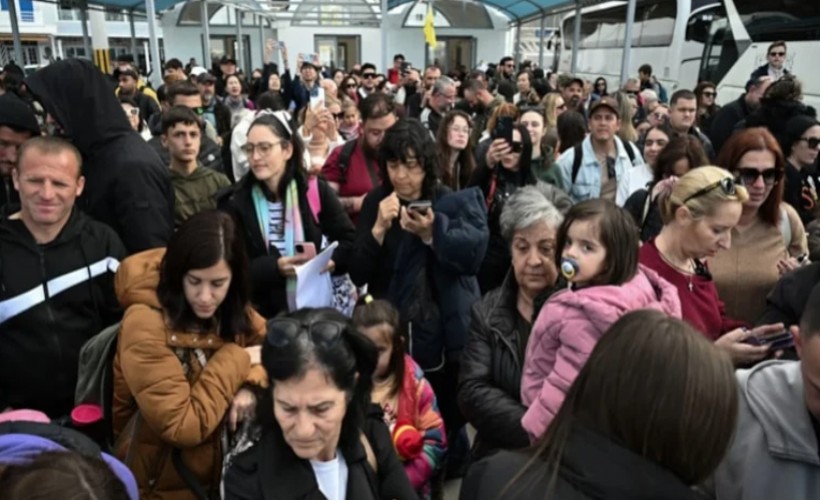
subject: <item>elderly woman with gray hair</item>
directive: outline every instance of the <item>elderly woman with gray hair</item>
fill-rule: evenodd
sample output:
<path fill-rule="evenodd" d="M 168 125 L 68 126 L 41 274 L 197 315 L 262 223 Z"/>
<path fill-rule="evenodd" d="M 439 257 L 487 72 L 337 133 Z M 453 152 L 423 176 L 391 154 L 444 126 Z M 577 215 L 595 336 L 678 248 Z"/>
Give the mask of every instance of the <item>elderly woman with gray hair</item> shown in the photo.
<path fill-rule="evenodd" d="M 538 313 L 537 301 L 560 287 L 557 283 L 559 274 L 555 266 L 556 234 L 564 216 L 551 201 L 556 195 L 554 187 L 539 182 L 538 185 L 522 187 L 507 200 L 500 218 L 501 234 L 511 247 L 512 267 L 501 287 L 489 292 L 473 307 L 470 332 L 462 354 L 458 392 L 458 401 L 463 415 L 477 430 L 473 451 L 475 460 L 499 449 L 513 449 L 527 447 L 530 443 L 527 433 L 521 426 L 521 419 L 526 409 L 520 401 L 520 385 L 524 355 L 533 321 Z M 555 201 L 566 212 L 570 206 L 561 197 Z"/>

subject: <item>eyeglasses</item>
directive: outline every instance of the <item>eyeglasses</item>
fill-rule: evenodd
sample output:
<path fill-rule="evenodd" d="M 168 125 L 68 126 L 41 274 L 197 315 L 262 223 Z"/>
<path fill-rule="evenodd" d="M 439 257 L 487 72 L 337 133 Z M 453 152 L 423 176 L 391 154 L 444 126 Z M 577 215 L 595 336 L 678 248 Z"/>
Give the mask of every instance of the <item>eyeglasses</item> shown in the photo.
<path fill-rule="evenodd" d="M 336 120 L 342 120 L 344 117 L 344 112 L 339 112 L 341 113 L 334 113 L 333 115 Z"/>
<path fill-rule="evenodd" d="M 630 96 L 638 96 L 639 92 L 640 91 L 630 90 L 625 90 L 625 93 Z"/>
<path fill-rule="evenodd" d="M 750 186 L 756 182 L 759 177 L 762 177 L 765 185 L 770 186 L 778 182 L 782 177 L 784 171 L 776 169 L 776 167 L 771 167 L 763 170 L 759 170 L 755 168 L 738 168 L 738 177 L 744 186 Z"/>
<path fill-rule="evenodd" d="M 375 78 L 377 75 L 374 73 L 365 73 L 367 74 L 362 74 L 362 78 L 369 79 Z"/>
<path fill-rule="evenodd" d="M 714 183 L 710 184 L 687 197 L 683 201 L 684 204 L 691 200 L 707 194 L 715 189 L 720 188 L 726 196 L 733 196 L 737 193 L 735 180 L 730 177 L 725 177 Z"/>
<path fill-rule="evenodd" d="M 139 109 L 137 108 L 131 108 L 126 110 L 126 113 L 132 116 L 138 116 L 139 114 Z"/>
<path fill-rule="evenodd" d="M 523 150 L 523 143 L 521 142 L 513 142 L 509 145 L 511 146 L 511 151 L 514 153 L 521 153 Z"/>
<path fill-rule="evenodd" d="M 803 137 L 799 139 L 799 141 L 803 141 L 807 143 L 807 144 L 810 149 L 814 149 L 818 148 L 819 145 L 820 147 L 820 137 Z"/>
<path fill-rule="evenodd" d="M 271 152 L 273 147 L 281 142 L 272 143 L 268 142 L 260 142 L 262 143 L 254 144 L 246 143 L 240 147 L 241 151 L 248 157 L 252 157 L 255 151 L 259 152 L 261 156 L 267 156 Z"/>
<path fill-rule="evenodd" d="M 785 51 L 780 51 L 782 52 L 770 52 L 769 54 L 770 56 L 783 57 L 787 54 L 786 53 Z"/>
<path fill-rule="evenodd" d="M 448 129 L 451 132 L 459 134 L 469 135 L 471 130 L 469 127 L 450 126 Z"/>
<path fill-rule="evenodd" d="M 704 96 L 713 98 L 717 96 L 717 92 L 715 91 L 709 92 L 711 91 L 706 91 L 701 94 Z"/>
<path fill-rule="evenodd" d="M 339 340 L 342 336 L 345 326 L 339 322 L 320 320 L 309 323 L 305 323 L 291 318 L 274 318 L 268 322 L 267 343 L 273 347 L 281 348 L 286 346 L 298 338 L 301 334 L 307 334 L 313 343 L 327 346 L 333 344 Z"/>

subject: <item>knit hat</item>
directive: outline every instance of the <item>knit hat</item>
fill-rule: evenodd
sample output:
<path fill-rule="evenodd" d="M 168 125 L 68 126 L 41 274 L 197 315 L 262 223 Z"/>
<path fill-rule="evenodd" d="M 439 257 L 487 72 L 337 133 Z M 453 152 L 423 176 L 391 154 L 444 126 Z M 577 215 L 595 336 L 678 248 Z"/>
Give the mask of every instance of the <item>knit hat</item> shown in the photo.
<path fill-rule="evenodd" d="M 810 116 L 802 115 L 793 118 L 788 121 L 785 131 L 783 135 L 786 140 L 784 147 L 784 154 L 787 158 L 791 154 L 791 150 L 795 142 L 799 140 L 808 129 L 816 125 L 820 125 L 820 121 Z"/>
<path fill-rule="evenodd" d="M 40 135 L 41 131 L 34 113 L 27 103 L 12 93 L 6 93 L 0 96 L 0 126 L 7 126 L 18 131 L 29 131 L 34 135 Z"/>

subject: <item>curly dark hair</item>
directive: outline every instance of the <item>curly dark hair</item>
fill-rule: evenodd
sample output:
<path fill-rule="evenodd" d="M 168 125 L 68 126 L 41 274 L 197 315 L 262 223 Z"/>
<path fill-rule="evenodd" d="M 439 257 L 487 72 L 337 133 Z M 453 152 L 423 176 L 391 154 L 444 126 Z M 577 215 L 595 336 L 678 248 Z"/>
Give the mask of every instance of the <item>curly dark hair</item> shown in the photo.
<path fill-rule="evenodd" d="M 382 183 L 391 193 L 393 189 L 387 170 L 387 162 L 394 161 L 407 162 L 408 157 L 413 157 L 420 162 L 425 172 L 425 176 L 422 187 L 422 198 L 432 199 L 435 188 L 438 183 L 438 157 L 435 144 L 428 130 L 417 119 L 400 119 L 386 131 L 378 151 Z"/>

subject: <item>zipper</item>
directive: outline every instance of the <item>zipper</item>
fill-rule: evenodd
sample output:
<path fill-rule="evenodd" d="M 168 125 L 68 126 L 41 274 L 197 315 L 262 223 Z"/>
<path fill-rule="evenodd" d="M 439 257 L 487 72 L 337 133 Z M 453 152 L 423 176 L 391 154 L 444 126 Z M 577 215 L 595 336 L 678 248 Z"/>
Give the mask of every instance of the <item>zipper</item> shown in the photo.
<path fill-rule="evenodd" d="M 51 333 L 51 338 L 56 358 L 57 375 L 62 379 L 63 367 L 63 350 L 59 333 L 59 328 L 56 328 L 56 320 L 50 299 L 47 283 L 48 283 L 48 277 L 46 271 L 45 256 L 43 248 L 38 245 L 38 250 L 40 262 L 41 280 L 43 284 L 44 302 L 49 322 L 52 324 Z"/>

